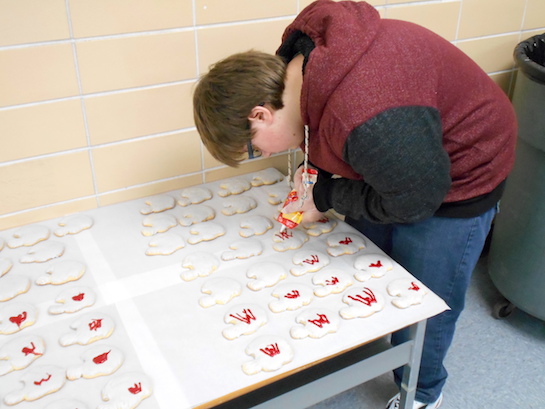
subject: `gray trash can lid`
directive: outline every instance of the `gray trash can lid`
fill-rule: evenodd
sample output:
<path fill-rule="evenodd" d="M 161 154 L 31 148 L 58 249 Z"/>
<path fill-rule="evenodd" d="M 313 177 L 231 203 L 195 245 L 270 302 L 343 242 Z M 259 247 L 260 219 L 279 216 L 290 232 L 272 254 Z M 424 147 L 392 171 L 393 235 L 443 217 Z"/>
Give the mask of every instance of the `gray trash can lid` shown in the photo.
<path fill-rule="evenodd" d="M 519 43 L 515 48 L 514 53 L 514 58 L 520 70 L 530 78 L 535 81 L 541 84 L 545 84 L 545 33 L 537 35 Z"/>

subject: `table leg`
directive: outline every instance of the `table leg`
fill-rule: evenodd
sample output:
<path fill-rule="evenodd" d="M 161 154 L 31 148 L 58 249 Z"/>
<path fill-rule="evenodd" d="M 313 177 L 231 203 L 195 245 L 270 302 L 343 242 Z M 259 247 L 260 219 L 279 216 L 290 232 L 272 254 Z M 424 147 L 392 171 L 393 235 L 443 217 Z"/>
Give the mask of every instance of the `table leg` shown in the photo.
<path fill-rule="evenodd" d="M 426 324 L 426 320 L 424 320 L 412 325 L 409 329 L 409 342 L 413 341 L 413 345 L 408 363 L 404 367 L 403 375 L 400 393 L 400 409 L 412 409 L 416 391 L 424 338 Z"/>

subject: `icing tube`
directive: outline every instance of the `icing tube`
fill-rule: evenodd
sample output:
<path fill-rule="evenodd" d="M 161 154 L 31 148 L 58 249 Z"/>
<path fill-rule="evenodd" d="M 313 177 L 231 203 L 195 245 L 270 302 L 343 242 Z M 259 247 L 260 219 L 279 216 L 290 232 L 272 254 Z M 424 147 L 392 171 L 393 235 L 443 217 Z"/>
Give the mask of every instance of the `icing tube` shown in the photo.
<path fill-rule="evenodd" d="M 294 229 L 299 225 L 303 218 L 303 212 L 297 211 L 299 212 L 285 213 L 281 211 L 276 220 L 282 224 L 281 230 L 285 230 L 287 228 Z M 312 187 L 312 185 L 316 182 L 318 173 L 316 169 L 310 168 L 303 173 L 303 184 L 306 185 L 305 190 Z M 284 209 L 289 203 L 295 202 L 299 200 L 298 194 L 296 190 L 292 190 L 288 195 L 283 205 Z"/>

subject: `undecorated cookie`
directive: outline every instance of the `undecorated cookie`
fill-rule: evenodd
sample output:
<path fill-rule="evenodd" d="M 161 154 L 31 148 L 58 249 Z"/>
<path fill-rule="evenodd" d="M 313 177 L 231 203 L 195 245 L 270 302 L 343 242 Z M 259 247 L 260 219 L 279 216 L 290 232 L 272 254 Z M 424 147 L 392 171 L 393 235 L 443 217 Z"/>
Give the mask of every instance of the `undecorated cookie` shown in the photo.
<path fill-rule="evenodd" d="M 228 278 L 212 278 L 205 282 L 201 288 L 201 292 L 208 295 L 200 298 L 199 303 L 202 307 L 207 308 L 218 304 L 223 305 L 229 302 L 234 298 L 240 295 L 242 291 L 242 285 L 236 280 Z"/>
<path fill-rule="evenodd" d="M 258 215 L 250 215 L 241 220 L 240 225 L 241 229 L 239 233 L 241 236 L 246 238 L 251 237 L 255 235 L 262 235 L 268 231 L 268 230 L 272 229 L 273 225 L 270 219 L 264 216 Z"/>
<path fill-rule="evenodd" d="M 241 178 L 233 178 L 235 179 L 228 180 L 220 184 L 220 188 L 218 191 L 218 195 L 221 197 L 226 197 L 232 195 L 237 195 L 242 193 L 250 189 L 251 187 L 250 183 L 246 180 Z"/>
<path fill-rule="evenodd" d="M 214 209 L 209 206 L 205 205 L 194 205 L 181 210 L 179 220 L 180 225 L 187 227 L 193 224 L 204 222 L 215 218 L 215 213 Z"/>
<path fill-rule="evenodd" d="M 313 298 L 313 292 L 308 286 L 298 283 L 283 283 L 275 287 L 271 295 L 277 299 L 270 302 L 269 307 L 273 312 L 277 313 L 285 311 L 293 311 L 309 304 Z"/>
<path fill-rule="evenodd" d="M 307 234 L 314 237 L 331 232 L 335 227 L 338 223 L 333 219 L 326 217 L 324 217 L 319 220 L 315 222 L 308 222 L 302 224 L 303 228 L 307 229 Z"/>
<path fill-rule="evenodd" d="M 399 308 L 407 308 L 413 305 L 422 303 L 424 296 L 430 291 L 420 282 L 415 279 L 405 278 L 397 279 L 389 283 L 387 289 L 388 293 L 395 298 L 392 300 L 392 304 Z"/>
<path fill-rule="evenodd" d="M 272 205 L 279 205 L 285 201 L 290 191 L 290 187 L 284 184 L 276 186 L 267 187 L 268 203 Z"/>
<path fill-rule="evenodd" d="M 314 289 L 314 294 L 319 297 L 323 297 L 332 294 L 336 294 L 340 293 L 353 284 L 353 281 L 351 276 L 341 270 L 335 269 L 324 269 L 313 275 L 312 279 L 313 285 L 319 286 Z"/>
<path fill-rule="evenodd" d="M 71 332 L 60 337 L 59 342 L 62 346 L 67 346 L 76 344 L 85 345 L 95 342 L 108 337 L 112 334 L 115 328 L 115 323 L 113 319 L 107 315 L 99 312 L 93 312 L 81 316 L 72 322 L 70 325 Z"/>
<path fill-rule="evenodd" d="M 174 208 L 176 204 L 174 197 L 166 194 L 158 195 L 147 198 L 144 202 L 144 206 L 141 208 L 140 212 L 145 215 L 153 213 L 158 213 Z"/>
<path fill-rule="evenodd" d="M 11 239 L 8 239 L 7 243 L 9 248 L 17 248 L 23 246 L 32 246 L 42 241 L 47 240 L 50 236 L 50 231 L 48 227 L 40 225 L 30 225 L 19 228 L 13 234 Z"/>
<path fill-rule="evenodd" d="M 24 384 L 23 388 L 7 393 L 4 397 L 5 404 L 10 405 L 14 405 L 24 401 L 32 402 L 42 397 L 60 390 L 64 386 L 66 379 L 64 369 L 58 366 L 52 365 L 35 366 L 24 373 L 20 380 Z"/>
<path fill-rule="evenodd" d="M 152 384 L 150 380 L 145 374 L 138 372 L 129 372 L 131 373 L 117 374 L 110 379 L 102 390 L 101 395 L 104 403 L 98 405 L 97 409 L 135 409 L 141 402 L 152 394 Z"/>
<path fill-rule="evenodd" d="M 222 260 L 226 261 L 238 259 L 246 259 L 251 257 L 260 255 L 263 250 L 263 246 L 259 240 L 251 239 L 246 239 L 244 240 L 236 241 L 229 246 L 231 250 L 227 250 L 223 252 L 221 256 Z"/>
<path fill-rule="evenodd" d="M 13 265 L 12 261 L 8 258 L 0 258 L 0 277 L 1 277 L 8 273 L 11 269 Z"/>
<path fill-rule="evenodd" d="M 93 226 L 93 220 L 90 216 L 79 214 L 65 217 L 58 222 L 59 227 L 53 232 L 56 236 L 60 237 L 64 236 L 68 234 L 76 234 Z"/>
<path fill-rule="evenodd" d="M 30 279 L 28 277 L 21 275 L 8 275 L 8 276 L 0 278 L 0 302 L 4 302 L 12 299 L 21 294 L 26 293 L 30 289 L 31 283 Z"/>
<path fill-rule="evenodd" d="M 254 333 L 261 327 L 267 323 L 267 313 L 260 306 L 252 304 L 244 304 L 235 306 L 228 311 L 224 317 L 224 322 L 231 325 L 225 329 L 224 329 L 222 333 L 225 338 L 232 340 L 244 335 L 249 335 Z"/>
<path fill-rule="evenodd" d="M 393 269 L 393 263 L 389 257 L 378 254 L 365 254 L 357 257 L 354 263 L 354 267 L 359 271 L 353 275 L 357 280 L 363 282 L 368 280 L 371 278 L 380 278 L 389 271 Z"/>
<path fill-rule="evenodd" d="M 293 250 L 301 248 L 304 243 L 308 240 L 308 236 L 305 232 L 298 230 L 289 230 L 280 231 L 272 236 L 273 243 L 273 249 L 281 252 L 289 250 Z"/>
<path fill-rule="evenodd" d="M 366 244 L 364 238 L 359 235 L 352 233 L 337 233 L 329 235 L 327 239 L 327 243 L 328 247 L 327 252 L 334 257 L 338 256 L 343 255 L 353 254 L 364 248 Z"/>
<path fill-rule="evenodd" d="M 274 168 L 269 168 L 256 172 L 253 176 L 251 182 L 252 186 L 256 187 L 264 185 L 271 185 L 279 182 L 283 180 L 285 176 L 281 172 Z"/>
<path fill-rule="evenodd" d="M 180 274 L 184 281 L 190 281 L 200 277 L 204 277 L 208 276 L 218 269 L 220 261 L 215 255 L 205 252 L 195 252 L 186 256 L 181 266 L 188 269 Z"/>
<path fill-rule="evenodd" d="M 337 332 L 340 324 L 340 319 L 337 313 L 327 309 L 321 308 L 312 308 L 304 311 L 296 317 L 296 322 L 300 325 L 293 326 L 290 330 L 291 337 L 295 339 L 302 339 L 307 337 L 314 338 L 321 338 L 328 334 Z"/>
<path fill-rule="evenodd" d="M 187 241 L 191 244 L 197 244 L 204 241 L 210 241 L 215 239 L 225 234 L 225 228 L 221 225 L 217 223 L 211 222 L 206 222 L 202 223 L 198 223 L 192 226 L 190 230 L 191 237 Z"/>
<path fill-rule="evenodd" d="M 246 276 L 252 280 L 247 283 L 248 288 L 255 291 L 259 291 L 267 287 L 271 287 L 287 277 L 287 272 L 282 264 L 274 262 L 261 262 L 252 265 L 247 271 Z"/>
<path fill-rule="evenodd" d="M 33 304 L 13 302 L 6 305 L 0 305 L 0 335 L 12 334 L 21 330 L 34 324 L 37 318 L 37 309 Z"/>
<path fill-rule="evenodd" d="M 363 318 L 370 316 L 376 312 L 381 311 L 384 307 L 384 297 L 376 291 L 368 287 L 358 287 L 346 292 L 343 298 L 344 303 L 348 304 L 348 307 L 343 308 L 340 310 L 340 314 L 344 319 Z"/>
<path fill-rule="evenodd" d="M 245 349 L 246 354 L 253 357 L 253 360 L 247 362 L 242 365 L 242 369 L 246 374 L 251 375 L 264 371 L 267 372 L 276 371 L 293 360 L 294 354 L 293 350 L 289 343 L 281 337 L 274 335 L 266 335 L 253 339 Z"/>
<path fill-rule="evenodd" d="M 146 255 L 152 256 L 157 255 L 169 255 L 185 247 L 185 242 L 182 236 L 178 234 L 172 232 L 168 232 L 155 236 L 148 244 L 148 248 L 146 251 Z"/>
<path fill-rule="evenodd" d="M 59 285 L 78 280 L 82 277 L 86 270 L 85 264 L 74 260 L 63 260 L 52 264 L 45 272 L 46 274 L 37 278 L 35 283 L 38 285 L 45 285 L 50 284 L 55 285 Z"/>
<path fill-rule="evenodd" d="M 145 217 L 142 223 L 144 227 L 142 228 L 141 233 L 145 236 L 151 236 L 155 235 L 159 233 L 163 233 L 176 226 L 177 226 L 178 222 L 177 218 L 173 215 L 166 213 L 161 213 L 157 214 L 151 214 Z"/>
<path fill-rule="evenodd" d="M 293 263 L 296 265 L 290 269 L 291 274 L 295 276 L 301 276 L 309 272 L 315 272 L 326 266 L 330 263 L 329 257 L 325 254 L 321 252 L 313 250 L 303 250 L 296 252 L 292 259 Z"/>
<path fill-rule="evenodd" d="M 95 378 L 101 376 L 109 375 L 117 371 L 124 361 L 124 354 L 119 348 L 109 345 L 99 344 L 90 347 L 84 351 L 84 352 L 80 357 L 83 362 L 79 364 L 68 367 L 66 371 L 66 377 L 70 380 L 74 380 L 82 378 L 89 379 Z"/>
<path fill-rule="evenodd" d="M 246 213 L 253 209 L 257 207 L 257 203 L 255 199 L 249 196 L 243 195 L 238 196 L 230 197 L 222 201 L 223 208 L 221 211 L 223 215 L 229 216 Z"/>
<path fill-rule="evenodd" d="M 44 355 L 45 349 L 45 342 L 42 337 L 35 335 L 29 336 L 20 336 L 7 342 L 0 347 L 0 376 L 4 375 L 11 372 L 24 369 L 37 359 Z"/>
<path fill-rule="evenodd" d="M 49 241 L 39 243 L 29 249 L 26 255 L 23 256 L 18 260 L 22 263 L 38 263 L 45 262 L 63 255 L 65 248 L 64 244 L 59 242 L 49 240 Z"/>
<path fill-rule="evenodd" d="M 94 290 L 88 287 L 80 286 L 76 287 L 71 287 L 63 290 L 55 299 L 55 303 L 48 308 L 48 312 L 53 315 L 56 315 L 64 313 L 74 313 L 91 306 L 96 302 L 96 295 Z"/>
<path fill-rule="evenodd" d="M 183 207 L 188 206 L 192 204 L 198 204 L 203 202 L 212 198 L 212 192 L 208 188 L 197 186 L 183 189 L 179 194 L 177 200 L 178 204 Z"/>

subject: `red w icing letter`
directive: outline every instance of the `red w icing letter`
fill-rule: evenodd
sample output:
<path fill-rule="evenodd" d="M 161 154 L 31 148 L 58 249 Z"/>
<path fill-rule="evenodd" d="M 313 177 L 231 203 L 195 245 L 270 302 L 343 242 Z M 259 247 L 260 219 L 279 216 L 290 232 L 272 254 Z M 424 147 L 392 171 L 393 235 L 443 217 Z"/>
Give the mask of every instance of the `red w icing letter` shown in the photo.
<path fill-rule="evenodd" d="M 287 230 L 275 234 L 276 237 L 278 237 L 283 240 L 286 240 L 294 236 L 293 235 L 293 234 Z"/>
<path fill-rule="evenodd" d="M 376 263 L 372 263 L 368 266 L 371 267 L 381 267 L 383 266 L 380 260 L 379 259 Z"/>
<path fill-rule="evenodd" d="M 300 294 L 298 290 L 294 290 L 284 295 L 285 298 L 291 299 L 295 299 L 300 297 Z"/>
<path fill-rule="evenodd" d="M 135 383 L 133 386 L 128 388 L 128 390 L 130 393 L 135 395 L 141 392 L 142 390 L 141 383 L 139 382 L 140 383 Z"/>
<path fill-rule="evenodd" d="M 339 281 L 338 277 L 332 276 L 330 280 L 327 280 L 325 281 L 326 285 L 335 285 L 339 283 Z"/>
<path fill-rule="evenodd" d="M 47 377 L 42 379 L 40 381 L 36 381 L 32 382 L 37 386 L 40 386 L 41 384 L 50 380 L 52 376 L 51 374 L 46 374 L 48 375 Z"/>
<path fill-rule="evenodd" d="M 421 289 L 413 282 L 411 282 L 411 287 L 408 288 L 409 290 L 418 291 Z"/>
<path fill-rule="evenodd" d="M 347 245 L 353 242 L 351 238 L 349 237 L 345 237 L 345 239 L 338 242 L 340 243 L 338 244 Z"/>
<path fill-rule="evenodd" d="M 102 325 L 102 319 L 94 319 L 87 325 L 89 325 L 89 329 L 92 331 L 97 331 Z"/>
<path fill-rule="evenodd" d="M 363 292 L 367 296 L 365 297 L 363 296 L 358 294 L 358 295 L 354 297 L 349 295 L 348 298 L 349 298 L 355 301 L 360 302 L 368 306 L 372 306 L 370 305 L 377 302 L 377 301 L 376 297 L 372 291 L 368 288 L 366 287 Z"/>
<path fill-rule="evenodd" d="M 320 328 L 322 328 L 325 324 L 329 324 L 330 322 L 325 314 L 318 314 L 318 319 L 314 320 L 310 320 L 310 319 L 307 321 L 315 325 Z"/>
<path fill-rule="evenodd" d="M 252 321 L 257 319 L 250 309 L 244 309 L 241 314 L 235 314 L 237 315 L 230 314 L 230 316 L 238 320 L 247 324 L 250 324 L 251 320 Z"/>
<path fill-rule="evenodd" d="M 307 259 L 303 260 L 303 263 L 307 263 L 308 264 L 313 265 L 320 262 L 319 257 L 316 255 L 311 255 L 311 257 Z"/>
<path fill-rule="evenodd" d="M 274 356 L 279 354 L 280 352 L 280 350 L 277 343 L 273 344 L 271 344 L 266 347 L 260 349 L 260 351 L 269 356 L 270 357 L 274 357 Z"/>

